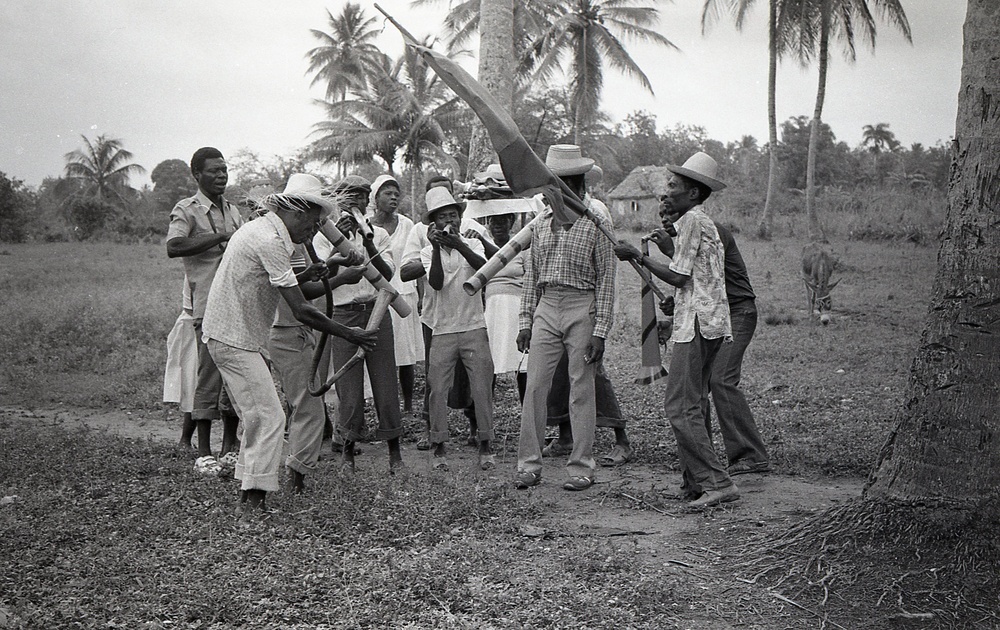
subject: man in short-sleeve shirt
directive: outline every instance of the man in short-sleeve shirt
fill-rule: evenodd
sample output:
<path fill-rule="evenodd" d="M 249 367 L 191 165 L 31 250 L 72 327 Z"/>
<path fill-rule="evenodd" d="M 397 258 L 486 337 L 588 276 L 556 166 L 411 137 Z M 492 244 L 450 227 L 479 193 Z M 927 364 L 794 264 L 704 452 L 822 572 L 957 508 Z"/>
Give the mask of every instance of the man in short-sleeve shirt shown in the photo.
<path fill-rule="evenodd" d="M 665 411 L 674 431 L 682 473 L 681 494 L 692 500 L 690 506 L 697 509 L 739 499 L 739 492 L 715 453 L 701 410 L 701 397 L 708 387 L 714 360 L 724 342 L 731 342 L 732 337 L 725 281 L 723 247 L 714 223 L 699 207 L 712 192 L 726 187 L 716 176 L 718 165 L 709 155 L 699 152 L 681 166 L 666 166 L 673 174 L 667 184 L 667 191 L 660 199 L 660 213 L 665 229 L 675 228 L 677 236 L 671 252 L 666 244 L 669 240 L 665 230 L 657 230 L 651 237 L 672 260 L 669 265 L 643 255 L 633 244 L 619 243 L 614 250 L 621 260 L 636 260 L 658 277 L 676 287 L 672 340 L 674 344 L 669 373 L 666 380 Z"/>
<path fill-rule="evenodd" d="M 347 327 L 331 320 L 306 300 L 290 262 L 294 244 L 310 241 L 324 217 L 335 209 L 335 204 L 323 193 L 319 180 L 309 175 L 297 174 L 290 177 L 283 193 L 269 196 L 264 200 L 270 211 L 245 225 L 233 235 L 219 268 L 207 301 L 203 326 L 205 343 L 221 374 L 244 424 L 243 442 L 236 466 L 236 478 L 242 481 L 243 498 L 251 512 L 264 507 L 266 492 L 278 491 L 285 418 L 265 357 L 278 301 L 283 298 L 297 320 L 317 330 L 344 338 L 369 350 L 374 347 L 375 333 Z M 312 279 L 321 276 L 318 270 Z"/>
<path fill-rule="evenodd" d="M 203 318 L 210 288 L 222 258 L 228 240 L 243 222 L 236 207 L 223 198 L 228 181 L 228 169 L 222 153 L 213 147 L 202 147 L 195 152 L 191 161 L 191 173 L 198 183 L 199 191 L 192 197 L 181 200 L 172 210 L 166 241 L 168 257 L 181 257 L 185 269 L 186 279 L 192 298 L 192 315 L 198 346 L 197 379 L 191 416 L 198 429 L 198 456 L 195 469 L 206 474 L 217 474 L 221 466 L 212 454 L 210 441 L 212 420 L 223 417 L 224 431 L 220 457 L 228 463 L 233 463 L 237 446 L 236 434 L 238 419 L 232 412 L 224 395 L 221 377 L 201 339 Z"/>

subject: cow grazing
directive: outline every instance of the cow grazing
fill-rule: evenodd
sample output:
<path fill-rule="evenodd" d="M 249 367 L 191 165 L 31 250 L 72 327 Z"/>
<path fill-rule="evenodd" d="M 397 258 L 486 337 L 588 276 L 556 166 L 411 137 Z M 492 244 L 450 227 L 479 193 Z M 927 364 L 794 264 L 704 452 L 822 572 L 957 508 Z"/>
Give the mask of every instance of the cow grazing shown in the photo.
<path fill-rule="evenodd" d="M 811 314 L 819 317 L 820 322 L 825 325 L 831 321 L 831 313 L 832 303 L 830 295 L 833 288 L 838 284 L 839 280 L 831 283 L 830 279 L 834 268 L 835 262 L 827 243 L 811 242 L 803 248 L 802 259 L 802 272 L 808 298 L 808 307 Z"/>

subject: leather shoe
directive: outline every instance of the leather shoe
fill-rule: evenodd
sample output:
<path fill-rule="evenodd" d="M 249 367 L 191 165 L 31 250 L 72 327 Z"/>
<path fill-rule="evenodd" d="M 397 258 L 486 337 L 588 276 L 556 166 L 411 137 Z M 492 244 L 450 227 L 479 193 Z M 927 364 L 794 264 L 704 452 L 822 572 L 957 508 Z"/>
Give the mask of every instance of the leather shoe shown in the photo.
<path fill-rule="evenodd" d="M 584 476 L 575 476 L 568 479 L 563 485 L 563 489 L 571 491 L 579 491 L 586 490 L 594 484 L 593 478 Z"/>
<path fill-rule="evenodd" d="M 735 484 L 729 486 L 718 490 L 707 490 L 697 499 L 690 502 L 687 507 L 691 509 L 700 509 L 719 505 L 723 503 L 737 501 L 740 497 L 740 493 Z"/>

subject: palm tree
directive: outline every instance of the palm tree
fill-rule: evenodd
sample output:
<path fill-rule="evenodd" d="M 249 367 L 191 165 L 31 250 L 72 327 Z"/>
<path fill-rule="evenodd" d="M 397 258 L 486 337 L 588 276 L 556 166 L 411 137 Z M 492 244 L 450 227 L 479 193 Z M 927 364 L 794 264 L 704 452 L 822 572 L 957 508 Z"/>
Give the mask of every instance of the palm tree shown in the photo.
<path fill-rule="evenodd" d="M 627 76 L 635 78 L 645 90 L 653 93 L 650 81 L 622 44 L 622 38 L 655 43 L 671 49 L 678 49 L 673 43 L 651 28 L 658 22 L 658 8 L 646 5 L 646 0 L 537 0 L 549 19 L 549 25 L 527 51 L 524 61 L 526 67 L 534 71 L 534 79 L 548 80 L 562 65 L 563 58 L 569 56 L 568 72 L 573 98 L 574 128 L 574 142 L 579 145 L 581 128 L 587 125 L 598 111 L 603 87 L 603 73 L 605 64 Z M 661 0 L 647 0 L 654 5 Z"/>
<path fill-rule="evenodd" d="M 314 126 L 314 133 L 321 137 L 312 144 L 312 155 L 327 161 L 340 160 L 346 163 L 365 163 L 374 155 L 382 159 L 391 174 L 397 157 L 413 170 L 411 181 L 411 196 L 416 206 L 416 194 L 420 184 L 419 172 L 427 162 L 443 162 L 451 166 L 453 160 L 442 151 L 441 145 L 445 137 L 444 128 L 468 114 L 457 107 L 457 100 L 412 48 L 406 47 L 401 58 L 393 62 L 386 57 L 376 76 L 369 79 L 367 89 L 356 98 L 324 103 L 329 119 Z M 425 41 L 422 45 L 433 46 L 433 42 Z"/>
<path fill-rule="evenodd" d="M 792 35 L 792 25 L 780 19 L 782 0 L 768 0 L 768 44 L 769 50 L 768 73 L 768 112 L 769 134 L 768 151 L 769 157 L 768 182 L 764 208 L 758 227 L 758 233 L 765 238 L 770 234 L 771 209 L 777 185 L 778 165 L 778 137 L 776 113 L 776 75 L 778 58 L 787 52 L 792 46 L 791 42 L 797 40 Z M 725 11 L 732 12 L 737 30 L 742 30 L 749 11 L 756 0 L 705 0 L 702 15 L 703 34 L 711 22 Z"/>
<path fill-rule="evenodd" d="M 133 154 L 123 148 L 122 141 L 102 134 L 92 142 L 85 136 L 81 136 L 84 142 L 84 148 L 71 151 L 64 155 L 66 160 L 65 173 L 67 177 L 82 182 L 82 194 L 95 197 L 101 200 L 109 200 L 113 198 L 122 203 L 126 201 L 124 194 L 129 188 L 129 179 L 131 175 L 140 175 L 146 172 L 146 168 L 131 162 Z"/>
<path fill-rule="evenodd" d="M 899 0 L 798 0 L 789 3 L 797 13 L 797 22 L 801 31 L 810 31 L 818 35 L 818 51 L 819 75 L 817 95 L 812 123 L 807 161 L 806 208 L 809 225 L 809 236 L 811 240 L 822 240 L 823 232 L 815 209 L 815 176 L 816 156 L 825 95 L 830 42 L 831 36 L 839 38 L 844 46 L 845 57 L 852 63 L 856 58 L 855 39 L 858 35 L 874 50 L 876 35 L 876 20 L 871 9 L 875 8 L 881 19 L 898 28 L 907 40 L 912 44 L 912 35 L 905 13 Z"/>
<path fill-rule="evenodd" d="M 514 86 L 514 77 L 510 69 L 514 59 L 514 2 L 510 0 L 481 0 L 480 4 L 480 36 L 478 80 L 507 112 L 511 114 Z M 497 157 L 484 126 L 477 119 L 470 142 L 467 174 L 470 180 L 475 172 L 484 170 L 487 165 L 496 161 Z"/>
<path fill-rule="evenodd" d="M 360 5 L 347 2 L 339 16 L 335 17 L 327 10 L 330 33 L 311 28 L 312 34 L 323 44 L 307 52 L 309 67 L 306 73 L 314 75 L 310 86 L 326 81 L 326 100 L 344 100 L 349 92 L 357 93 L 366 90 L 367 79 L 380 65 L 383 54 L 374 43 L 380 31 L 375 27 L 376 19 L 367 17 Z"/>
<path fill-rule="evenodd" d="M 899 148 L 900 144 L 891 130 L 888 123 L 878 123 L 874 126 L 866 124 L 863 128 L 862 147 L 868 147 L 871 152 L 877 154 L 881 153 L 886 150 L 893 151 Z"/>

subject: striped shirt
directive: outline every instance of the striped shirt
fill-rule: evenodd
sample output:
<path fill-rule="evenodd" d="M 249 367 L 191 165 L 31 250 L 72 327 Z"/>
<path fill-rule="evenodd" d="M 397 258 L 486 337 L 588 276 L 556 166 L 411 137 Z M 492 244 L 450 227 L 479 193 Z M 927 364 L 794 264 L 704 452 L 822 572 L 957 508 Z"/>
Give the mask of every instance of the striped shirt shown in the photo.
<path fill-rule="evenodd" d="M 203 324 L 203 336 L 243 350 L 265 353 L 278 302 L 282 298 L 277 288 L 298 286 L 290 261 L 294 246 L 286 227 L 280 218 L 271 211 L 245 224 L 230 239 L 209 293 Z"/>
<path fill-rule="evenodd" d="M 589 218 L 579 217 L 569 230 L 560 229 L 553 233 L 550 220 L 537 222 L 533 233 L 530 251 L 530 263 L 525 273 L 519 318 L 519 329 L 530 329 L 535 309 L 544 290 L 548 287 L 565 287 L 595 292 L 596 314 L 593 336 L 606 339 L 613 323 L 614 285 L 617 266 L 611 241 L 598 231 L 597 227 Z M 606 221 L 598 217 L 606 226 Z"/>

